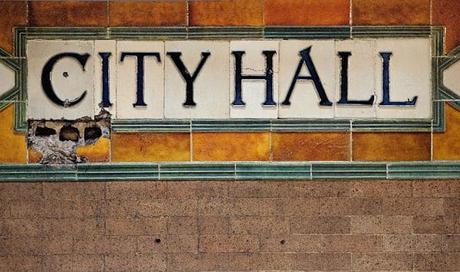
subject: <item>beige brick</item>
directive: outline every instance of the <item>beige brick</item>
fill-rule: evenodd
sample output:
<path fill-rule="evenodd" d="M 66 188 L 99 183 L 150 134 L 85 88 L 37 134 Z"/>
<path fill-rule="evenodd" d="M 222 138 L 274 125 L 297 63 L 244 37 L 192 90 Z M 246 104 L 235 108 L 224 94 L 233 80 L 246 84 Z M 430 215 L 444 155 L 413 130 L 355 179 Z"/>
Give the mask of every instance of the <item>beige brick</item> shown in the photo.
<path fill-rule="evenodd" d="M 186 253 L 168 254 L 168 269 L 172 271 L 244 271 L 252 269 L 251 260 L 251 256 L 244 253 L 202 253 L 198 254 Z"/>
<path fill-rule="evenodd" d="M 299 198 L 322 197 L 349 197 L 351 194 L 351 182 L 323 181 L 300 181 L 290 183 L 290 190 L 289 195 L 292 197 Z"/>
<path fill-rule="evenodd" d="M 74 200 L 84 199 L 89 200 L 95 200 L 100 199 L 100 200 L 105 198 L 105 188 L 106 184 L 103 182 L 43 182 L 43 194 L 45 199 Z"/>
<path fill-rule="evenodd" d="M 151 254 L 152 253 L 184 253 L 188 252 L 193 253 L 198 253 L 198 235 L 158 235 L 156 236 L 141 236 L 137 238 L 139 252 Z"/>
<path fill-rule="evenodd" d="M 286 215 L 297 216 L 318 216 L 320 213 L 320 199 L 318 198 L 293 198 L 288 200 L 287 199 L 287 204 Z"/>
<path fill-rule="evenodd" d="M 6 256 L 7 255 L 40 255 L 42 252 L 42 243 L 40 238 L 31 238 L 0 238 L 0 255 Z"/>
<path fill-rule="evenodd" d="M 81 236 L 96 236 L 104 234 L 104 220 L 99 218 L 79 219 L 69 218 L 71 219 L 43 219 L 43 231 L 44 235 L 49 237 L 72 236 L 78 237 Z"/>
<path fill-rule="evenodd" d="M 350 217 L 297 217 L 291 219 L 291 233 L 300 234 L 345 234 L 350 233 Z"/>
<path fill-rule="evenodd" d="M 106 235 L 151 235 L 162 234 L 166 233 L 167 227 L 167 219 L 159 217 L 157 218 L 153 218 L 113 219 L 106 219 Z"/>
<path fill-rule="evenodd" d="M 324 216 L 337 215 L 377 215 L 382 214 L 382 199 L 362 198 L 320 198 L 320 207 L 319 214 Z"/>
<path fill-rule="evenodd" d="M 273 198 L 246 198 L 236 199 L 232 198 L 224 199 L 219 199 L 213 198 L 211 199 L 201 199 L 199 202 L 199 214 L 209 216 L 269 216 L 284 215 L 285 213 L 286 200 Z"/>
<path fill-rule="evenodd" d="M 289 233 L 289 220 L 285 217 L 260 217 L 234 217 L 230 218 L 230 229 L 231 233 L 236 234 L 276 235 L 285 234 Z"/>
<path fill-rule="evenodd" d="M 396 271 L 408 271 L 412 270 L 413 258 L 411 254 L 401 253 L 372 253 L 370 254 L 353 254 L 352 259 L 352 269 L 358 271 L 381 271 L 385 270 Z"/>
<path fill-rule="evenodd" d="M 279 198 L 288 197 L 290 189 L 290 183 L 283 181 L 279 182 L 273 181 L 265 181 L 267 182 L 259 181 L 238 181 L 236 182 L 232 182 L 229 188 L 229 197 L 240 198 Z"/>
<path fill-rule="evenodd" d="M 106 205 L 105 201 L 93 200 L 79 200 L 75 201 L 71 200 L 48 200 L 44 202 L 43 217 L 50 218 L 89 218 L 102 217 L 105 215 L 105 211 Z"/>
<path fill-rule="evenodd" d="M 10 211 L 9 217 L 12 218 L 22 219 L 33 218 L 39 218 L 44 216 L 45 212 L 45 201 L 41 200 L 31 200 L 27 199 L 21 200 L 14 200 L 9 202 L 9 213 Z"/>
<path fill-rule="evenodd" d="M 197 201 L 192 199 L 182 199 L 178 200 L 172 199 L 155 199 L 151 200 L 134 201 L 124 200 L 109 200 L 107 203 L 107 217 L 112 218 L 142 217 L 172 216 L 193 216 L 197 214 Z"/>
<path fill-rule="evenodd" d="M 261 237 L 260 239 L 261 247 L 260 252 L 290 252 L 311 253 L 315 253 L 322 252 L 324 248 L 323 239 L 321 235 L 291 235 L 273 236 Z"/>
<path fill-rule="evenodd" d="M 423 234 L 453 234 L 460 233 L 460 219 L 455 217 L 435 216 L 436 217 L 428 216 L 415 216 L 413 223 L 414 229 L 414 233 Z"/>
<path fill-rule="evenodd" d="M 105 256 L 105 271 L 109 272 L 128 271 L 166 271 L 167 260 L 166 255 L 160 254 L 125 254 L 121 255 L 109 255 Z"/>
<path fill-rule="evenodd" d="M 382 236 L 372 235 L 324 235 L 323 239 L 324 247 L 323 251 L 326 252 L 360 253 L 379 252 L 383 252 L 383 240 Z"/>
<path fill-rule="evenodd" d="M 194 199 L 203 198 L 224 198 L 228 196 L 228 188 L 230 183 L 225 181 L 214 181 L 210 182 L 192 181 L 172 181 L 167 183 L 168 189 L 168 198 L 177 198 L 181 199 L 188 198 Z"/>
<path fill-rule="evenodd" d="M 62 254 L 69 254 L 73 252 L 74 239 L 70 236 L 65 236 L 67 237 L 60 237 L 56 238 L 54 237 L 50 237 L 42 238 L 42 250 L 41 254 L 45 255 Z"/>
<path fill-rule="evenodd" d="M 104 266 L 104 261 L 103 256 L 93 255 L 51 255 L 44 257 L 44 271 L 51 272 L 76 271 L 74 272 L 95 271 L 102 271 Z"/>
<path fill-rule="evenodd" d="M 351 225 L 352 233 L 381 234 L 399 234 L 412 233 L 412 217 L 408 216 L 352 216 L 351 219 Z"/>
<path fill-rule="evenodd" d="M 445 200 L 438 198 L 388 198 L 383 200 L 383 211 L 384 215 L 405 215 L 409 216 L 420 215 L 435 216 L 444 214 L 444 209 L 443 205 Z"/>
<path fill-rule="evenodd" d="M 187 234 L 191 235 L 194 234 L 198 234 L 198 217 L 188 217 L 184 216 L 178 217 L 174 216 L 176 217 L 169 217 L 168 220 L 168 226 L 167 224 L 168 234 L 178 235 L 176 234 Z"/>
<path fill-rule="evenodd" d="M 0 200 L 0 219 L 9 218 L 11 218 L 11 202 L 9 202 L 4 200 Z"/>
<path fill-rule="evenodd" d="M 371 180 L 369 181 L 356 181 L 352 183 L 352 191 L 351 195 L 354 197 L 371 198 L 383 198 L 390 197 L 388 198 L 403 197 L 411 197 L 413 189 L 412 188 L 412 181 L 399 181 L 395 180 L 389 181 L 381 181 Z"/>
<path fill-rule="evenodd" d="M 208 234 L 230 234 L 230 218 L 228 217 L 210 216 L 200 216 L 199 218 L 198 216 L 199 228 L 199 233 L 203 235 Z"/>
<path fill-rule="evenodd" d="M 252 265 L 253 269 L 262 270 L 271 270 L 294 271 L 331 271 L 340 270 L 342 271 L 351 269 L 351 254 L 321 253 L 261 253 L 253 256 L 252 259 Z"/>
<path fill-rule="evenodd" d="M 138 181 L 136 182 L 108 182 L 106 186 L 107 186 L 107 199 L 130 200 L 144 200 L 159 199 L 163 199 L 167 197 L 167 182 L 149 181 L 144 182 Z"/>
<path fill-rule="evenodd" d="M 444 201 L 444 213 L 446 216 L 453 217 L 460 217 L 460 198 L 445 198 Z"/>
<path fill-rule="evenodd" d="M 0 256 L 0 271 L 10 272 L 23 271 L 42 271 L 42 256 L 3 256 L 5 257 Z"/>
<path fill-rule="evenodd" d="M 41 220 L 35 219 L 0 219 L 0 236 L 17 237 L 39 237 L 43 235 L 42 224 Z"/>
<path fill-rule="evenodd" d="M 124 254 L 135 253 L 137 249 L 137 242 L 135 237 L 129 236 L 95 236 L 91 237 L 79 237 L 75 238 L 74 249 L 75 254 Z"/>
<path fill-rule="evenodd" d="M 259 240 L 257 236 L 253 235 L 203 235 L 199 237 L 199 251 L 202 252 L 220 253 L 221 252 L 241 252 L 245 253 L 250 252 L 255 252 L 259 250 Z"/>
<path fill-rule="evenodd" d="M 434 252 L 442 250 L 442 235 L 384 235 L 384 246 L 386 251 L 395 252 Z"/>
<path fill-rule="evenodd" d="M 453 252 L 460 252 L 460 235 L 447 235 L 444 237 L 445 249 L 446 251 Z"/>
<path fill-rule="evenodd" d="M 414 271 L 458 271 L 460 264 L 460 253 L 428 253 L 426 254 L 415 254 L 414 259 Z"/>
<path fill-rule="evenodd" d="M 15 183 L 8 183 L 2 182 L 0 185 L 0 199 L 5 200 L 39 200 L 43 198 L 43 192 L 41 183 L 21 183 L 23 182 Z"/>
<path fill-rule="evenodd" d="M 460 197 L 460 181 L 456 180 L 447 180 L 429 181 L 425 181 L 414 181 L 413 184 L 414 189 L 413 194 L 414 192 L 414 197 Z"/>

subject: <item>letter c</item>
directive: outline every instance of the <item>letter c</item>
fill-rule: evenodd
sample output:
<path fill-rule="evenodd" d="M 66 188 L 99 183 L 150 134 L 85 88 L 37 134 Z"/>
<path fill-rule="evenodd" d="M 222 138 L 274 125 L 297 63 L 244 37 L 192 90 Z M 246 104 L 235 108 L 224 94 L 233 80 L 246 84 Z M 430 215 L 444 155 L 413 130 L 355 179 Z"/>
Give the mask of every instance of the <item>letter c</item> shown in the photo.
<path fill-rule="evenodd" d="M 52 85 L 51 80 L 51 73 L 55 65 L 60 59 L 68 57 L 76 59 L 81 65 L 84 72 L 85 70 L 85 65 L 87 61 L 90 56 L 89 54 L 85 54 L 71 53 L 68 52 L 64 53 L 58 54 L 49 59 L 42 70 L 41 81 L 43 89 L 46 95 L 51 101 L 60 106 L 67 107 L 73 106 L 73 105 L 77 104 L 83 100 L 87 93 L 86 89 L 79 97 L 72 100 L 67 99 L 64 101 L 59 98 L 56 94 Z"/>

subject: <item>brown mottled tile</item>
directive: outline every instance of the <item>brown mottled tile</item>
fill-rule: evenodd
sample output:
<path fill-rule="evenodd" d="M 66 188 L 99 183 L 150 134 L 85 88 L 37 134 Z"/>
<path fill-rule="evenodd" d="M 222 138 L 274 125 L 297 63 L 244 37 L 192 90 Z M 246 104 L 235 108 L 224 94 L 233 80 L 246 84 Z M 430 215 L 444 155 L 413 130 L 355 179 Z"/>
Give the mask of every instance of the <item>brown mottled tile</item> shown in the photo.
<path fill-rule="evenodd" d="M 190 158 L 190 137 L 188 133 L 114 133 L 112 136 L 112 161 L 188 161 Z"/>
<path fill-rule="evenodd" d="M 352 21 L 354 25 L 430 25 L 430 0 L 352 0 Z"/>
<path fill-rule="evenodd" d="M 432 15 L 433 25 L 441 25 L 446 27 L 445 48 L 447 53 L 456 47 L 460 45 L 460 14 L 458 11 L 460 8 L 460 1 L 436 0 L 432 0 Z"/>
<path fill-rule="evenodd" d="M 232 133 L 193 133 L 193 160 L 202 161 L 264 161 L 270 159 L 270 137 L 269 133 Z"/>
<path fill-rule="evenodd" d="M 163 26 L 186 25 L 187 16 L 186 13 L 187 8 L 185 0 L 173 1 L 159 0 L 161 1 L 110 1 L 109 6 L 110 26 Z"/>
<path fill-rule="evenodd" d="M 263 18 L 264 0 L 258 0 L 197 0 L 189 2 L 189 7 L 190 25 L 202 26 L 205 25 L 227 26 L 246 25 L 263 25 Z"/>
<path fill-rule="evenodd" d="M 264 17 L 264 24 L 269 25 L 348 25 L 350 12 L 349 9 L 349 0 L 324 0 L 320 1 L 312 0 L 265 0 Z"/>
<path fill-rule="evenodd" d="M 14 131 L 14 105 L 9 105 L 4 109 L 0 111 L 0 150 L 2 150 L 0 153 L 0 163 L 25 163 L 27 158 L 27 151 L 25 135 Z"/>
<path fill-rule="evenodd" d="M 107 14 L 107 3 L 104 1 L 29 1 L 29 21 L 31 26 L 48 26 L 52 27 L 57 26 L 107 26 Z"/>
<path fill-rule="evenodd" d="M 353 133 L 353 161 L 419 161 L 430 160 L 431 144 L 431 138 L 430 133 Z"/>
<path fill-rule="evenodd" d="M 321 133 L 272 133 L 272 144 L 273 160 L 278 161 L 340 161 L 349 160 L 349 133 L 333 133 L 323 132 Z"/>
<path fill-rule="evenodd" d="M 25 0 L 23 1 L 1 1 L 0 4 L 0 48 L 1 48 L 9 52 L 13 52 L 13 27 L 18 26 L 22 26 L 27 25 L 27 4 Z"/>
<path fill-rule="evenodd" d="M 446 103 L 445 108 L 446 131 L 442 133 L 434 133 L 433 138 L 433 160 L 460 160 L 460 113 L 451 106 Z"/>
<path fill-rule="evenodd" d="M 99 139 L 93 144 L 85 146 L 81 146 L 76 148 L 76 154 L 85 158 L 89 162 L 108 162 L 110 159 L 110 139 L 102 137 Z"/>

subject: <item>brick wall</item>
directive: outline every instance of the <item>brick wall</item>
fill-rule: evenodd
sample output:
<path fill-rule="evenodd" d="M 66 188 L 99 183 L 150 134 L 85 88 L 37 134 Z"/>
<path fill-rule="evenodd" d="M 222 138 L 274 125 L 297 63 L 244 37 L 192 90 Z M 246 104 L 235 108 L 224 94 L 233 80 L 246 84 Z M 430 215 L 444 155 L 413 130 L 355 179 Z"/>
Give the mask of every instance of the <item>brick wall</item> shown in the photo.
<path fill-rule="evenodd" d="M 27 183 L 0 183 L 0 271 L 240 271 L 256 270 L 345 271 L 460 271 L 460 181 L 321 181 L 237 182 L 117 182 L 63 183 L 59 182 Z"/>

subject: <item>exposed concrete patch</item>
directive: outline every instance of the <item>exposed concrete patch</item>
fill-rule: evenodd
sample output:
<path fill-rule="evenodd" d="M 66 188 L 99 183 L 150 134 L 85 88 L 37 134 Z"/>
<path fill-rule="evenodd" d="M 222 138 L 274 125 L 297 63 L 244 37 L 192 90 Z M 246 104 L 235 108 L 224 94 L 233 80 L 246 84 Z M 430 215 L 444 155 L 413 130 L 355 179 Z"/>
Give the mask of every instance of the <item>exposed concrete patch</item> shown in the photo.
<path fill-rule="evenodd" d="M 28 125 L 28 147 L 37 151 L 42 155 L 41 164 L 73 164 L 86 162 L 86 158 L 82 156 L 78 156 L 76 152 L 77 147 L 95 144 L 101 137 L 110 138 L 111 126 L 110 113 L 103 111 L 93 119 L 85 117 L 75 120 L 29 120 Z"/>

